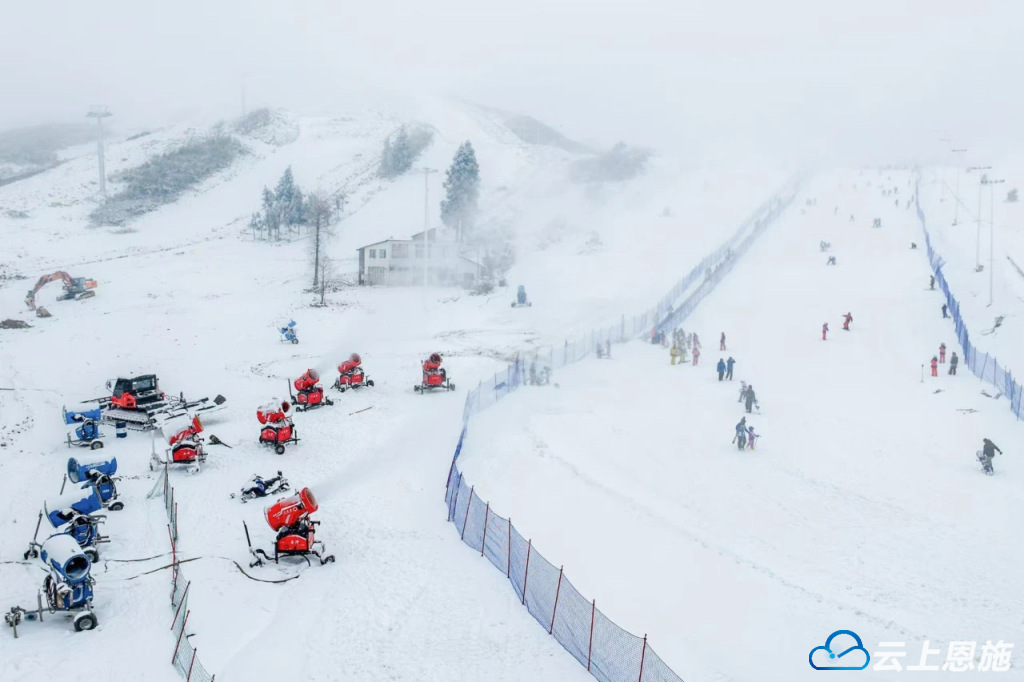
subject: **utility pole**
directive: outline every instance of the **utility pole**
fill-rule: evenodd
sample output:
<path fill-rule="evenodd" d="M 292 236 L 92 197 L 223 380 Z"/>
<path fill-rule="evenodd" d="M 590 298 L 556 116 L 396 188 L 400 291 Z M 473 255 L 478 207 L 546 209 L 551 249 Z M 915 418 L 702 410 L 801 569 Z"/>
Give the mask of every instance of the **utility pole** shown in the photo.
<path fill-rule="evenodd" d="M 955 213 L 953 224 L 955 227 L 958 223 L 958 213 L 960 200 L 959 195 L 960 169 L 960 163 L 956 162 L 957 175 L 956 188 L 954 197 Z M 952 153 L 957 154 L 964 154 L 968 150 L 965 148 L 956 148 L 951 150 Z"/>
<path fill-rule="evenodd" d="M 987 181 L 987 176 L 982 172 L 979 182 L 979 197 L 977 217 L 976 259 L 976 272 L 981 272 L 980 257 L 980 243 L 982 203 L 983 188 Z M 991 170 L 990 166 L 985 167 L 970 167 L 967 171 L 982 171 Z"/>
<path fill-rule="evenodd" d="M 1006 179 L 990 180 L 987 181 L 990 186 L 990 256 L 989 269 L 990 273 L 989 294 L 989 300 L 988 307 L 993 304 L 994 261 L 994 201 L 995 185 L 1004 183 Z"/>
<path fill-rule="evenodd" d="M 429 263 L 430 259 L 429 242 L 429 178 L 430 174 L 440 172 L 436 169 L 426 167 L 416 170 L 421 170 L 424 175 L 424 221 L 423 238 L 424 260 L 424 287 L 429 286 Z"/>
<path fill-rule="evenodd" d="M 96 119 L 98 126 L 97 148 L 98 158 L 98 166 L 99 188 L 101 196 L 106 197 L 105 176 L 105 168 L 104 149 L 102 119 L 112 115 L 106 107 L 100 106 L 93 106 L 87 114 L 87 117 Z"/>

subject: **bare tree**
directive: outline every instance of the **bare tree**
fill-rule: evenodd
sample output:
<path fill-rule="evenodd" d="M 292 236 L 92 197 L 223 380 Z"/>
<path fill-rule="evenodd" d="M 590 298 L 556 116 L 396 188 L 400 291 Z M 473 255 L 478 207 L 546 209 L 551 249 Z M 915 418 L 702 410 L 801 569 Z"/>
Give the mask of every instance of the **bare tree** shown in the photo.
<path fill-rule="evenodd" d="M 325 297 L 332 280 L 334 270 L 332 260 L 324 255 L 319 261 L 318 266 L 319 284 L 320 302 L 320 306 L 325 306 Z"/>
<path fill-rule="evenodd" d="M 312 249 L 313 265 L 313 287 L 316 288 L 319 282 L 321 263 L 326 240 L 331 234 L 332 204 L 331 199 L 318 190 L 307 199 L 306 206 L 308 221 L 313 231 Z"/>

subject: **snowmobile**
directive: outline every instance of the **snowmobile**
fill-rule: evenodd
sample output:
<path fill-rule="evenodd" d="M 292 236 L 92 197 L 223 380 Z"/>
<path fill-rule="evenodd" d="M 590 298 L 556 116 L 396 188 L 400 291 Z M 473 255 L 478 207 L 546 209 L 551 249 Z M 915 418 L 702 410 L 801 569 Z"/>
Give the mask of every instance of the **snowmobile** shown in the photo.
<path fill-rule="evenodd" d="M 257 418 L 262 426 L 259 438 L 259 443 L 273 446 L 277 454 L 284 454 L 286 444 L 298 442 L 297 430 L 290 417 L 292 406 L 288 401 L 280 401 L 276 400 L 257 409 Z"/>
<path fill-rule="evenodd" d="M 119 501 L 114 475 L 117 470 L 117 462 L 116 458 L 106 461 L 101 461 L 90 463 L 81 463 L 74 458 L 69 458 L 67 465 L 67 480 L 75 484 L 86 484 L 82 487 L 90 486 L 94 487 L 102 505 L 112 511 L 118 511 L 124 508 L 123 502 Z"/>
<path fill-rule="evenodd" d="M 192 418 L 190 424 L 177 432 L 168 439 L 169 448 L 167 450 L 168 455 L 167 459 L 162 459 L 154 452 L 151 457 L 150 469 L 155 470 L 161 465 L 184 465 L 187 472 L 191 474 L 198 473 L 207 456 L 204 439 L 199 435 L 204 429 L 198 415 Z"/>
<path fill-rule="evenodd" d="M 339 376 L 332 387 L 343 392 L 349 389 L 359 388 L 365 386 L 371 387 L 374 386 L 373 380 L 366 377 L 361 365 L 361 358 L 358 353 L 352 353 L 349 359 L 338 365 Z"/>
<path fill-rule="evenodd" d="M 445 369 L 441 368 L 442 359 L 439 353 L 432 353 L 428 359 L 422 363 L 423 375 L 421 384 L 414 386 L 414 391 L 424 393 L 428 390 L 434 389 L 455 390 L 455 385 L 448 378 Z"/>
<path fill-rule="evenodd" d="M 289 394 L 297 412 L 301 412 L 326 405 L 333 405 L 333 401 L 325 396 L 323 387 L 318 385 L 319 375 L 315 369 L 308 369 L 305 373 L 293 382 L 298 395 L 292 395 L 289 387 Z"/>
<path fill-rule="evenodd" d="M 92 609 L 93 587 L 95 582 L 90 573 L 93 562 L 71 537 L 61 532 L 45 540 L 40 547 L 39 555 L 49 572 L 37 597 L 37 609 L 28 609 L 18 606 L 12 607 L 3 617 L 17 638 L 17 627 L 22 620 L 43 622 L 43 597 L 45 594 L 47 612 L 51 614 L 62 612 L 72 620 L 75 631 L 85 631 L 94 629 L 98 622 Z"/>
<path fill-rule="evenodd" d="M 285 342 L 289 342 L 292 344 L 298 344 L 299 342 L 295 328 L 297 323 L 293 320 L 290 320 L 288 324 L 278 329 L 282 337 L 281 340 Z"/>
<path fill-rule="evenodd" d="M 46 503 L 37 521 L 37 526 L 28 550 L 24 554 L 24 558 L 37 557 L 42 546 L 37 541 L 39 530 L 44 515 L 56 532 L 70 536 L 81 550 L 93 561 L 99 560 L 98 544 L 109 542 L 109 538 L 100 534 L 99 526 L 105 519 L 105 515 L 95 514 L 104 507 L 95 486 L 86 486 L 81 489 L 64 494 L 55 500 Z"/>
<path fill-rule="evenodd" d="M 178 396 L 168 396 L 159 389 L 158 376 L 151 374 L 128 378 L 120 378 L 106 382 L 112 396 L 99 398 L 82 402 L 98 402 L 101 409 L 101 418 L 103 422 L 114 423 L 124 423 L 127 428 L 144 431 L 156 428 L 160 421 L 192 413 L 209 413 L 223 408 L 226 400 L 222 395 L 217 395 L 212 401 L 206 397 L 193 401 L 185 400 L 183 393 Z"/>
<path fill-rule="evenodd" d="M 233 499 L 238 498 L 244 503 L 252 499 L 260 498 L 270 496 L 290 489 L 290 485 L 288 481 L 283 475 L 280 470 L 275 477 L 267 478 L 254 474 L 245 487 L 241 488 L 241 493 L 231 493 L 230 497 Z"/>
<path fill-rule="evenodd" d="M 265 510 L 265 516 L 269 526 L 277 533 L 272 557 L 262 549 L 253 549 L 247 526 L 243 523 L 251 553 L 254 558 L 251 567 L 260 566 L 272 559 L 276 564 L 284 556 L 299 556 L 310 565 L 309 555 L 319 559 L 321 565 L 336 561 L 333 555 L 322 556 L 326 546 L 320 541 L 315 540 L 315 529 L 321 523 L 308 517 L 318 510 L 317 502 L 310 488 L 303 488 L 297 495 L 279 500 Z"/>
<path fill-rule="evenodd" d="M 517 293 L 516 300 L 512 302 L 511 307 L 532 307 L 532 302 L 529 302 L 527 296 L 524 285 L 519 285 L 517 288 Z"/>
<path fill-rule="evenodd" d="M 63 417 L 66 425 L 76 426 L 74 430 L 74 438 L 70 431 L 67 435 L 67 444 L 69 448 L 73 445 L 88 448 L 94 450 L 103 448 L 104 444 L 100 439 L 104 437 L 100 430 L 99 426 L 101 419 L 101 409 L 98 407 L 92 410 L 78 411 L 68 411 L 63 407 Z"/>

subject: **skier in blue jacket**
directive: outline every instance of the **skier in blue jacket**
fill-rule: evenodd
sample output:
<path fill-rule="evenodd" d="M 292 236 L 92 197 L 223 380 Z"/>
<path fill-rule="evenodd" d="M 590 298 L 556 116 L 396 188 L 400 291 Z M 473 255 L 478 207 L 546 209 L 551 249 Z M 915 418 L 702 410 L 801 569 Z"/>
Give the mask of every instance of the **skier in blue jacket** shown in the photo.
<path fill-rule="evenodd" d="M 721 381 L 723 380 L 726 370 L 726 364 L 724 359 L 720 359 L 718 363 L 716 368 L 718 372 L 718 380 Z"/>

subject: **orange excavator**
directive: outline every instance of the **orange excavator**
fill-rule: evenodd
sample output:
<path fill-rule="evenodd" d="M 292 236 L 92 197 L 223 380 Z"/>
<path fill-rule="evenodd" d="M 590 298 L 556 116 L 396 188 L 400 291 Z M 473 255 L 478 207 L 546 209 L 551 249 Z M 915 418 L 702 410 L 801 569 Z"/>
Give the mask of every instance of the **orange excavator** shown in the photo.
<path fill-rule="evenodd" d="M 28 293 L 25 300 L 28 307 L 36 312 L 38 317 L 48 317 L 49 313 L 42 307 L 37 309 L 35 302 L 35 295 L 48 283 L 60 280 L 64 284 L 64 290 L 57 300 L 80 300 L 95 296 L 96 281 L 83 277 L 73 278 L 67 272 L 60 271 L 42 276 Z"/>

